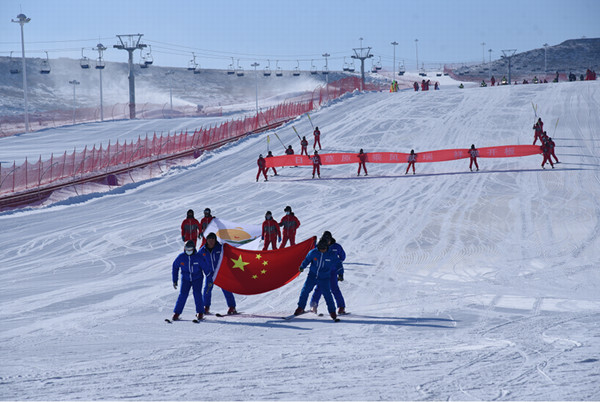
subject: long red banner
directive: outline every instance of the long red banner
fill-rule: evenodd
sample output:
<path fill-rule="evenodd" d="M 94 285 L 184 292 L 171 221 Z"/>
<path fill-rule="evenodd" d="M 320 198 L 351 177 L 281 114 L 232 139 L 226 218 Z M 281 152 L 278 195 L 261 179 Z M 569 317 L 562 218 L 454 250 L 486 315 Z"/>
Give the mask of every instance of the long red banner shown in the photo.
<path fill-rule="evenodd" d="M 518 157 L 540 154 L 541 150 L 539 146 L 535 145 L 508 145 L 501 146 L 478 148 L 479 153 L 478 157 L 485 158 L 495 158 Z M 440 162 L 461 159 L 471 157 L 468 153 L 469 149 L 448 149 L 435 151 L 417 152 L 417 163 L 430 162 Z M 271 167 L 312 165 L 312 159 L 305 155 L 282 155 L 273 157 L 265 158 L 267 167 Z M 371 153 L 367 153 L 367 163 L 407 163 L 408 159 L 409 153 L 386 152 L 375 152 Z M 322 165 L 350 164 L 359 162 L 358 153 L 328 153 L 320 155 Z"/>

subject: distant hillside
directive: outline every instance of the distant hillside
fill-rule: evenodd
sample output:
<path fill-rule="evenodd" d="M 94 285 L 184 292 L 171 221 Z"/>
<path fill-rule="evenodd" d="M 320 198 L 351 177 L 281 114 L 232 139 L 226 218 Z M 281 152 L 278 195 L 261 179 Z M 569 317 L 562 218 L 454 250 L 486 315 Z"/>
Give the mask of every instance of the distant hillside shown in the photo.
<path fill-rule="evenodd" d="M 600 38 L 576 39 L 567 40 L 558 45 L 540 48 L 515 54 L 512 58 L 511 65 L 511 79 L 520 81 L 525 78 L 529 80 L 535 76 L 540 77 L 554 78 L 557 71 L 564 76 L 572 72 L 576 74 L 579 80 L 580 73 L 585 75 L 586 69 L 591 69 L 597 72 L 600 70 Z M 463 80 L 475 80 L 488 79 L 490 75 L 494 75 L 497 79 L 508 74 L 508 60 L 500 59 L 491 62 L 465 66 L 456 66 L 449 69 L 457 78 Z"/>

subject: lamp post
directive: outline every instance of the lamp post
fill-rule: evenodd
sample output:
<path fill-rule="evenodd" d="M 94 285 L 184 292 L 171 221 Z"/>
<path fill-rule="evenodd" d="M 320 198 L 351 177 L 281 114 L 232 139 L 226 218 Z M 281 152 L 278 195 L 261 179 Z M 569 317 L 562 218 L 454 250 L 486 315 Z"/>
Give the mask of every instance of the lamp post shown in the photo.
<path fill-rule="evenodd" d="M 417 73 L 419 69 L 418 64 L 418 39 L 415 39 L 416 53 L 416 59 Z"/>
<path fill-rule="evenodd" d="M 250 66 L 254 67 L 255 73 L 255 94 L 256 108 L 256 112 L 257 118 L 259 113 L 258 104 L 258 87 L 257 72 L 257 68 L 260 64 L 256 62 L 255 62 Z"/>
<path fill-rule="evenodd" d="M 544 72 L 547 73 L 547 47 L 549 46 L 548 43 L 544 43 L 543 46 L 544 46 L 545 54 L 545 62 L 544 66 L 545 66 Z"/>
<path fill-rule="evenodd" d="M 15 23 L 19 23 L 21 28 L 22 61 L 23 81 L 24 98 L 25 120 L 25 132 L 29 131 L 28 103 L 28 92 L 27 88 L 26 67 L 25 53 L 24 40 L 24 24 L 30 22 L 31 19 L 26 17 L 27 16 L 21 13 L 17 16 L 18 20 L 10 20 Z"/>
<path fill-rule="evenodd" d="M 102 57 L 103 51 L 107 49 L 103 44 L 99 43 L 98 43 L 95 49 L 93 49 L 98 51 L 98 63 L 95 68 L 99 70 L 100 97 L 100 113 L 101 121 L 105 120 L 104 119 L 103 108 L 103 99 L 102 76 L 102 71 L 104 67 L 104 62 L 103 64 Z"/>
<path fill-rule="evenodd" d="M 396 71 L 395 73 L 396 68 L 395 59 L 395 48 L 397 44 L 398 46 L 398 42 L 394 41 L 395 42 L 391 42 L 391 45 L 393 45 L 394 52 L 393 53 L 393 69 L 392 67 L 393 73 L 393 77 L 395 77 Z"/>
<path fill-rule="evenodd" d="M 75 80 L 70 80 L 69 83 L 73 85 L 73 125 L 75 125 L 76 103 L 76 88 L 80 83 L 79 81 Z"/>
<path fill-rule="evenodd" d="M 485 42 L 483 42 L 481 43 L 482 47 L 482 63 L 485 64 Z"/>
<path fill-rule="evenodd" d="M 173 117 L 173 111 L 172 92 L 172 76 L 174 73 L 174 71 L 170 70 L 169 70 L 164 74 L 167 75 L 169 78 L 169 84 L 170 104 L 170 117 Z"/>
<path fill-rule="evenodd" d="M 491 59 L 492 49 L 488 49 L 489 55 L 489 72 L 490 72 L 489 76 L 490 80 L 492 76 Z"/>
<path fill-rule="evenodd" d="M 328 64 L 328 57 L 330 57 L 330 55 L 329 53 L 325 53 L 321 55 L 325 58 L 325 71 L 327 72 L 326 77 L 326 84 L 327 98 L 329 101 L 329 94 L 328 77 L 329 73 Z"/>

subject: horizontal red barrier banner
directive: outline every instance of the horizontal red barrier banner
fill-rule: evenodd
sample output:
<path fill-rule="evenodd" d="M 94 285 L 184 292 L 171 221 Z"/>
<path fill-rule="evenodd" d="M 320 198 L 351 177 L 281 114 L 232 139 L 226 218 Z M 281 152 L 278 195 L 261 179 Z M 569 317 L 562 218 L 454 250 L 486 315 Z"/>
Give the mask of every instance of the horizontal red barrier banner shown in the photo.
<path fill-rule="evenodd" d="M 478 150 L 480 158 L 495 158 L 518 157 L 540 154 L 541 150 L 539 146 L 535 145 L 508 145 L 506 146 L 500 146 L 480 148 Z M 429 162 L 440 162 L 460 159 L 469 158 L 469 149 L 450 149 L 446 150 L 441 150 L 422 152 L 417 152 L 416 163 Z M 309 157 L 305 155 L 284 155 L 265 158 L 267 167 L 296 166 L 308 166 L 312 165 L 312 155 Z M 408 159 L 409 153 L 383 152 L 374 152 L 372 153 L 367 153 L 367 163 L 408 163 Z M 350 164 L 359 162 L 358 153 L 327 153 L 319 155 L 323 165 Z"/>

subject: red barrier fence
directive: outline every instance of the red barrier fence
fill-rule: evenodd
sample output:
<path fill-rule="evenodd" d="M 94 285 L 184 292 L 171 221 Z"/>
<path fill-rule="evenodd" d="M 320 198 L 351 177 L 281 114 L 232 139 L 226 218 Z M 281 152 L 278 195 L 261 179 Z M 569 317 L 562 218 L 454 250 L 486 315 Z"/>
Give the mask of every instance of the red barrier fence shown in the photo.
<path fill-rule="evenodd" d="M 95 179 L 99 177 L 151 164 L 157 161 L 189 155 L 198 156 L 202 150 L 213 149 L 227 142 L 232 141 L 247 135 L 272 128 L 312 110 L 328 100 L 333 99 L 360 87 L 360 79 L 356 77 L 348 77 L 330 84 L 326 87 L 321 87 L 309 94 L 309 98 L 292 103 L 280 104 L 256 115 L 239 120 L 229 121 L 214 127 L 198 129 L 192 133 L 184 132 L 141 138 L 130 142 L 111 144 L 90 149 L 86 147 L 83 151 L 68 153 L 58 156 L 51 155 L 50 160 L 42 161 L 41 156 L 38 161 L 33 163 L 27 160 L 18 167 L 14 161 L 12 166 L 0 165 L 0 201 L 12 195 L 44 190 L 44 188 L 65 186 L 69 183 Z M 367 84 L 365 90 L 381 90 L 382 88 Z"/>

